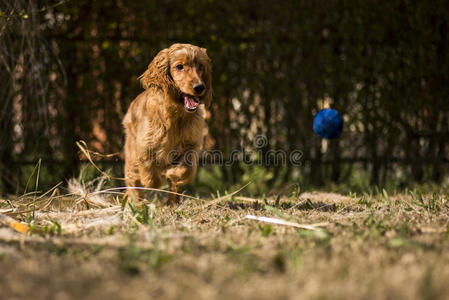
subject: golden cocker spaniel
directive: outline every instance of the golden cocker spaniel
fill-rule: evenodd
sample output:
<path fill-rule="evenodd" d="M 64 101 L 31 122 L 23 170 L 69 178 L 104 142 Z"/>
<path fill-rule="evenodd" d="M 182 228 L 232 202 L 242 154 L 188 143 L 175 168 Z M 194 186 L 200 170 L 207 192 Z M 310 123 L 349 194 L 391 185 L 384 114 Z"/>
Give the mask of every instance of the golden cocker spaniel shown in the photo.
<path fill-rule="evenodd" d="M 192 181 L 196 175 L 199 151 L 203 143 L 203 130 L 205 126 L 205 110 L 202 104 L 209 107 L 212 96 L 211 69 L 211 61 L 206 53 L 206 49 L 188 44 L 176 44 L 160 51 L 154 58 L 146 70 L 139 78 L 145 90 L 133 100 L 123 121 L 126 137 L 124 150 L 125 162 L 124 173 L 127 187 L 136 187 L 140 186 L 158 188 L 162 183 L 163 177 L 169 182 L 169 191 L 178 193 L 181 186 Z M 138 201 L 140 195 L 139 189 L 127 189 L 128 195 Z M 170 205 L 179 202 L 179 196 L 171 193 L 168 200 Z"/>

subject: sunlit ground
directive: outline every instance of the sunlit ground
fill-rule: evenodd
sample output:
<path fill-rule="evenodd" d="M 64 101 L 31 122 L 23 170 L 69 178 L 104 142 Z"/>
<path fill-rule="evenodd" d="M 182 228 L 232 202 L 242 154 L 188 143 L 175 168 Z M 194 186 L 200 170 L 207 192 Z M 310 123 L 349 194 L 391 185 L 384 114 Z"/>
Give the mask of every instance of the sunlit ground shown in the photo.
<path fill-rule="evenodd" d="M 331 193 L 303 193 L 289 196 L 258 198 L 244 197 L 245 189 L 236 195 L 212 199 L 185 199 L 180 206 L 172 208 L 162 203 L 166 196 L 150 194 L 142 206 L 124 205 L 121 195 L 94 193 L 102 190 L 100 186 L 87 188 L 78 182 L 72 182 L 72 195 L 62 195 L 51 191 L 45 196 L 31 194 L 12 199 L 0 199 L 0 212 L 28 225 L 30 229 L 25 235 L 7 226 L 0 227 L 0 288 L 3 300 L 26 297 L 37 299 L 146 299 L 150 297 L 165 299 L 231 299 L 235 298 L 256 299 L 448 299 L 449 261 L 448 193 L 444 191 L 422 194 L 415 190 L 399 194 L 389 194 L 385 191 L 375 194 L 345 196 Z M 248 219 L 248 215 L 269 217 L 288 225 L 279 225 Z"/>

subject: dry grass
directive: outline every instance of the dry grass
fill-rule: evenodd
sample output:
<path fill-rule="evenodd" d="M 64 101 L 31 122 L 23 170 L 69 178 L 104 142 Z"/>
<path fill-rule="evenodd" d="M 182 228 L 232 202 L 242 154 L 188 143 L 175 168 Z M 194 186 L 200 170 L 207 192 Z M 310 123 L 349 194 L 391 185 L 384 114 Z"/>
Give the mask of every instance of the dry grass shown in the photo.
<path fill-rule="evenodd" d="M 56 188 L 42 196 L 31 194 L 8 200 L 0 200 L 0 212 L 30 224 L 31 230 L 26 236 L 4 226 L 0 228 L 0 287 L 2 299 L 15 299 L 25 297 L 36 299 L 146 299 L 150 298 L 217 299 L 233 298 L 256 299 L 416 299 L 447 299 L 449 295 L 448 193 L 421 195 L 415 193 L 367 195 L 359 197 L 325 193 L 304 193 L 296 197 L 277 197 L 266 199 L 254 199 L 238 195 L 209 200 L 185 199 L 179 207 L 171 208 L 166 206 L 152 194 L 143 206 L 122 205 L 121 195 L 100 193 L 103 184 L 101 180 L 87 186 L 72 180 L 67 194 L 59 195 Z M 286 225 L 278 225 L 247 219 L 247 215 L 270 217 L 286 221 Z M 291 224 L 307 225 L 318 224 L 307 230 Z"/>

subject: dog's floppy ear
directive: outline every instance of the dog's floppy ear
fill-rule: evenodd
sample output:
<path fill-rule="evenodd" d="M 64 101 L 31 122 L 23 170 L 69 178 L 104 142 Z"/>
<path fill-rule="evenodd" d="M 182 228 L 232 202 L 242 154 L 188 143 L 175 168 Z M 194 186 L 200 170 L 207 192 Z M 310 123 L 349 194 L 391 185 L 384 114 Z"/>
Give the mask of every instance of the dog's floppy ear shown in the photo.
<path fill-rule="evenodd" d="M 162 87 L 165 91 L 171 86 L 173 86 L 173 81 L 170 75 L 169 56 L 169 49 L 163 49 L 157 54 L 149 65 L 148 68 L 139 78 L 143 87 L 146 89 L 152 85 Z"/>

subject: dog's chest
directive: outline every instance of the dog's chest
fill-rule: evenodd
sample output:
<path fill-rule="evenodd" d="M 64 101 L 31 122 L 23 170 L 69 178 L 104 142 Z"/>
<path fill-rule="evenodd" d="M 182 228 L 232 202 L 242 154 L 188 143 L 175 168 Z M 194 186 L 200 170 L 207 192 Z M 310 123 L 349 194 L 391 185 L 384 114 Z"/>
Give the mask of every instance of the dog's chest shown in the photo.
<path fill-rule="evenodd" d="M 200 118 L 192 118 L 191 120 L 185 121 L 181 121 L 171 124 L 160 137 L 159 141 L 154 145 L 157 149 L 155 159 L 164 165 L 168 165 L 180 159 L 187 153 L 197 153 L 201 147 L 203 139 L 204 119 Z M 154 148 L 150 146 L 150 148 Z"/>

